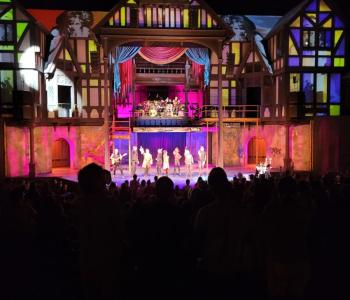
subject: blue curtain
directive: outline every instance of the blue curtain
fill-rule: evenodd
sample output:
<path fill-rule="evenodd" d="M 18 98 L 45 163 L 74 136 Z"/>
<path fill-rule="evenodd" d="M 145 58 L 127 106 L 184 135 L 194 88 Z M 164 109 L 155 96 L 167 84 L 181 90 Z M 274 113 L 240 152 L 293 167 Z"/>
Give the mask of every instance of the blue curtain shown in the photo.
<path fill-rule="evenodd" d="M 203 65 L 205 66 L 204 77 L 204 82 L 205 86 L 209 86 L 210 74 L 210 61 L 208 49 L 204 48 L 189 48 L 186 52 L 187 57 L 198 64 Z"/>
<path fill-rule="evenodd" d="M 186 146 L 186 133 L 173 133 L 162 132 L 158 133 L 137 133 L 138 148 L 142 145 L 145 149 L 148 148 L 153 156 L 154 160 L 157 154 L 157 150 L 160 148 L 167 150 L 170 157 L 170 162 L 172 165 L 174 161 L 172 153 L 175 147 L 179 147 L 181 155 L 183 156 L 184 150 Z"/>
<path fill-rule="evenodd" d="M 114 92 L 116 93 L 120 91 L 121 83 L 120 75 L 119 70 L 119 63 L 122 63 L 127 61 L 131 59 L 139 52 L 140 48 L 141 47 L 133 47 L 127 46 L 125 47 L 117 47 L 116 50 L 115 55 L 112 59 L 112 63 L 114 63 Z"/>

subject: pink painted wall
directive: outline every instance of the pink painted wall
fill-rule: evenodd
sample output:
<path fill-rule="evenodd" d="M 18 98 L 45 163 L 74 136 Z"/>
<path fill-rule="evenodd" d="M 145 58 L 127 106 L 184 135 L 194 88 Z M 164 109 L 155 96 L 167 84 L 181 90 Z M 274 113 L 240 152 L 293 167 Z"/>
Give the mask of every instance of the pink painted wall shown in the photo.
<path fill-rule="evenodd" d="M 35 155 L 36 165 L 35 164 L 36 169 L 36 174 L 46 174 L 51 172 L 52 168 L 52 142 L 53 138 L 52 135 L 53 127 L 36 127 L 34 130 Z"/>
<path fill-rule="evenodd" d="M 81 126 L 80 129 L 80 153 L 81 153 L 79 161 L 80 163 L 80 167 L 83 167 L 88 164 L 94 162 L 103 166 L 104 164 L 104 144 L 105 146 L 104 137 L 104 127 L 102 126 L 99 127 L 95 126 Z"/>
<path fill-rule="evenodd" d="M 6 170 L 7 176 L 13 177 L 20 176 L 28 176 L 29 172 L 30 153 L 29 142 L 29 129 L 24 127 L 6 127 L 6 145 L 6 164 L 7 168 Z"/>
<path fill-rule="evenodd" d="M 290 127 L 290 139 L 291 143 L 290 156 L 294 164 L 295 170 L 304 171 L 308 171 L 312 169 L 311 162 L 311 156 L 312 146 L 311 135 L 312 135 L 311 131 L 311 127 L 308 123 L 307 125 L 299 125 Z"/>
<path fill-rule="evenodd" d="M 70 149 L 70 167 L 74 169 L 79 169 L 80 167 L 79 158 L 80 154 L 79 149 L 80 131 L 79 127 L 59 126 L 55 126 L 57 127 L 52 127 L 52 141 L 50 146 L 51 147 L 47 150 L 52 153 L 52 146 L 55 140 L 64 139 L 68 142 Z"/>

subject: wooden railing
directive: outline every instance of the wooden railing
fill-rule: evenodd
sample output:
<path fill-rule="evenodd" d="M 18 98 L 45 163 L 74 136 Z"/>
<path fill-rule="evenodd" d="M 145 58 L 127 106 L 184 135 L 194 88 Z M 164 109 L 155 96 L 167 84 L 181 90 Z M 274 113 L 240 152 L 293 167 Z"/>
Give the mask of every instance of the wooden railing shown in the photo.
<path fill-rule="evenodd" d="M 223 118 L 227 119 L 231 118 L 232 119 L 260 119 L 260 105 L 231 105 L 229 106 L 223 106 Z M 215 119 L 219 117 L 219 105 L 206 105 L 197 109 L 196 114 L 197 118 L 208 119 Z"/>

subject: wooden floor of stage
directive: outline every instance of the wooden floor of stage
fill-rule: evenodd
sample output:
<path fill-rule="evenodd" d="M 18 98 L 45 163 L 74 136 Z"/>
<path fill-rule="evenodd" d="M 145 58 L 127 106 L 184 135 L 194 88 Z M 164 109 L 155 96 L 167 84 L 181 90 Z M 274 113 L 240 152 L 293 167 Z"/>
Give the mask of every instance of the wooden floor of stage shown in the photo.
<path fill-rule="evenodd" d="M 45 176 L 50 177 L 56 177 L 77 182 L 78 171 L 73 169 L 67 168 L 54 168 L 52 173 Z M 255 174 L 255 169 L 252 167 L 229 167 L 224 169 L 225 170 L 230 180 L 239 173 L 242 173 L 245 178 L 249 181 L 249 175 Z M 181 170 L 182 175 L 173 175 L 173 167 L 170 168 L 169 176 L 173 181 L 175 185 L 184 186 L 187 178 L 185 175 L 185 166 Z M 118 169 L 115 176 L 113 176 L 113 180 L 118 186 L 126 180 L 132 179 L 132 176 L 130 176 L 126 166 L 124 166 L 123 177 Z M 144 179 L 153 181 L 155 174 L 157 176 L 156 167 L 152 167 L 149 173 L 149 176 L 144 176 L 144 170 L 138 167 L 137 174 L 141 181 Z M 199 175 L 197 167 L 193 169 L 191 182 L 192 186 L 197 180 Z M 207 179 L 207 172 L 201 177 L 205 180 Z M 208 172 L 213 168 L 209 167 Z"/>

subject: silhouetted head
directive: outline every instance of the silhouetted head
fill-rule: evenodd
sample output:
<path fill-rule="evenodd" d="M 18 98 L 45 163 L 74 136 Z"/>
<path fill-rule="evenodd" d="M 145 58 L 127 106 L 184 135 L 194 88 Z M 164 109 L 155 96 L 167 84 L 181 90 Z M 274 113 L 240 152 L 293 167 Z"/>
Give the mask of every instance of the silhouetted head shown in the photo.
<path fill-rule="evenodd" d="M 154 176 L 154 182 L 157 182 L 158 180 L 158 176 Z"/>
<path fill-rule="evenodd" d="M 226 172 L 221 168 L 215 168 L 213 169 L 212 169 L 208 177 L 208 183 L 211 190 L 215 193 L 226 193 L 229 187 L 229 183 Z"/>
<path fill-rule="evenodd" d="M 190 180 L 188 179 L 186 179 L 186 185 L 189 186 L 190 184 Z"/>
<path fill-rule="evenodd" d="M 283 196 L 292 196 L 296 194 L 298 188 L 295 180 L 290 176 L 285 176 L 287 177 L 282 178 L 279 183 L 278 186 L 278 190 L 280 195 Z"/>
<path fill-rule="evenodd" d="M 133 176 L 133 180 L 137 181 L 135 180 L 137 180 L 137 175 L 135 173 Z"/>
<path fill-rule="evenodd" d="M 172 180 L 168 177 L 161 177 L 156 183 L 156 195 L 161 199 L 169 199 L 174 193 L 174 184 Z"/>
<path fill-rule="evenodd" d="M 78 179 L 79 185 L 83 194 L 89 194 L 93 193 L 94 194 L 99 193 L 105 190 L 105 186 L 106 182 L 105 175 L 104 171 L 102 167 L 94 163 L 91 163 L 80 170 L 78 174 Z"/>
<path fill-rule="evenodd" d="M 105 175 L 106 184 L 110 184 L 112 181 L 111 173 L 107 170 L 103 170 Z"/>

